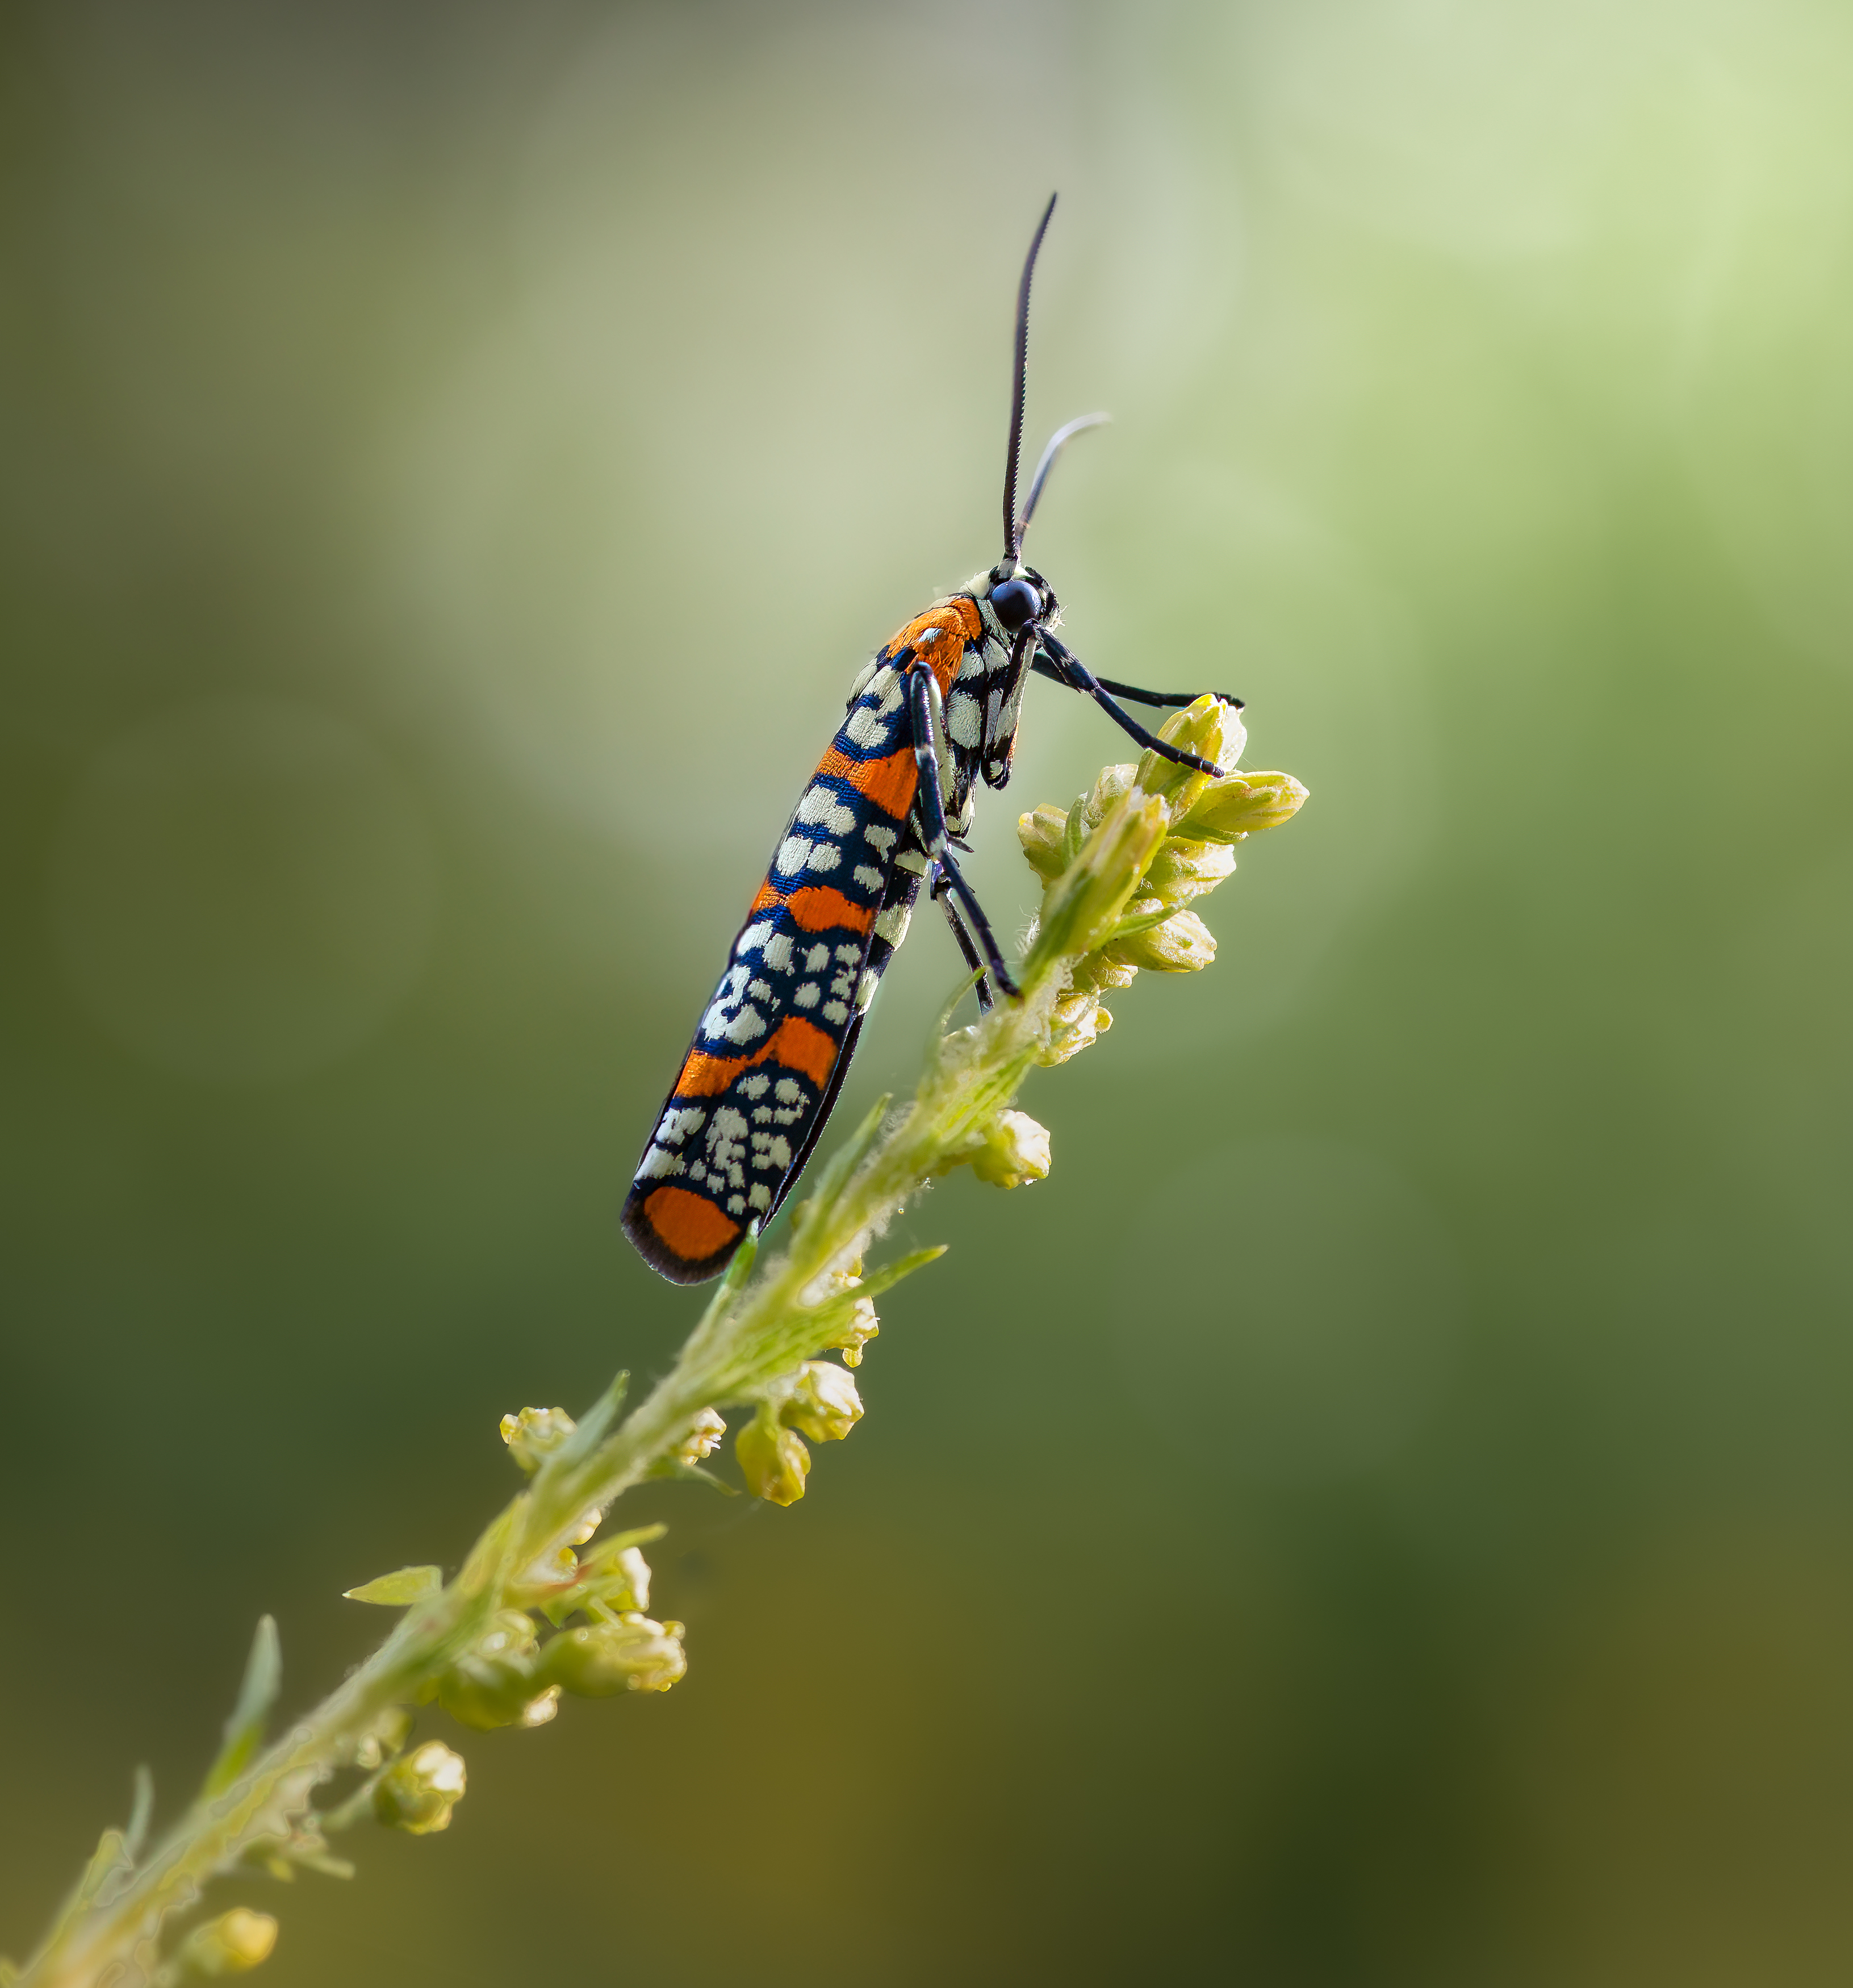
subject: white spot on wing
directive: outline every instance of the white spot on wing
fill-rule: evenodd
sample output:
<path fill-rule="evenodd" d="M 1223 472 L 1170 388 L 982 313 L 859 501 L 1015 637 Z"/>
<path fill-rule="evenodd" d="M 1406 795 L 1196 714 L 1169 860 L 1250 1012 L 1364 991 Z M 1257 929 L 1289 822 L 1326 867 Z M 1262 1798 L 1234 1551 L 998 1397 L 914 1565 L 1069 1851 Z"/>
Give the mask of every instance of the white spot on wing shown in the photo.
<path fill-rule="evenodd" d="M 860 705 L 850 712 L 844 727 L 845 733 L 852 743 L 866 751 L 889 742 L 892 728 L 887 722 L 866 705 Z"/>
<path fill-rule="evenodd" d="M 791 996 L 794 1006 L 801 1009 L 808 1009 L 815 1006 L 821 997 L 821 989 L 816 982 L 808 982 L 799 986 Z"/>
<path fill-rule="evenodd" d="M 842 1002 L 833 1000 L 825 1004 L 821 1011 L 825 1019 L 833 1024 L 840 1024 L 848 1019 L 848 1009 Z"/>
<path fill-rule="evenodd" d="M 648 1150 L 637 1171 L 636 1179 L 642 1181 L 676 1175 L 685 1172 L 685 1163 L 683 1158 L 653 1143 Z"/>
<path fill-rule="evenodd" d="M 809 788 L 802 798 L 797 810 L 796 820 L 808 825 L 821 825 L 833 835 L 847 835 L 856 825 L 855 814 L 842 803 L 832 790 L 819 785 Z"/>
<path fill-rule="evenodd" d="M 876 824 L 869 824 L 862 829 L 863 838 L 882 855 L 886 856 L 893 847 L 897 838 L 897 832 L 892 829 Z"/>
<path fill-rule="evenodd" d="M 980 744 L 983 735 L 981 707 L 977 699 L 966 693 L 955 691 L 946 707 L 946 729 L 948 737 L 957 746 L 966 749 L 975 749 Z"/>
<path fill-rule="evenodd" d="M 807 865 L 813 871 L 826 873 L 836 868 L 841 860 L 842 851 L 835 844 L 821 841 L 810 847 Z"/>
<path fill-rule="evenodd" d="M 807 838 L 791 835 L 782 842 L 775 856 L 773 867 L 776 871 L 792 875 L 802 871 L 812 846 Z"/>
<path fill-rule="evenodd" d="M 758 1011 L 749 1006 L 742 1008 L 738 1014 L 718 1032 L 729 1040 L 742 1044 L 749 1043 L 765 1033 L 767 1025 L 764 1018 Z"/>
<path fill-rule="evenodd" d="M 763 952 L 764 962 L 769 969 L 781 972 L 789 971 L 791 964 L 792 939 L 789 933 L 776 933 L 765 942 Z"/>
<path fill-rule="evenodd" d="M 699 1129 L 706 1121 L 705 1107 L 672 1107 L 665 1111 L 655 1136 L 660 1141 L 667 1144 L 679 1145 L 689 1134 Z"/>

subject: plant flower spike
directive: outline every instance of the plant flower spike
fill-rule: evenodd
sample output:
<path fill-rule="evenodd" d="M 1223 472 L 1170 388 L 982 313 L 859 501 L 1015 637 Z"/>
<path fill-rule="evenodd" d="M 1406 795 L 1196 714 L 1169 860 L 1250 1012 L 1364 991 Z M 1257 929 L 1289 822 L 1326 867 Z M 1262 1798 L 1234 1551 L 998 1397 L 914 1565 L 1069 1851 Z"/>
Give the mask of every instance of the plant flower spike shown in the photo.
<path fill-rule="evenodd" d="M 626 1415 L 623 1374 L 582 1417 L 534 1406 L 502 1418 L 500 1434 L 522 1485 L 447 1582 L 435 1564 L 401 1567 L 347 1590 L 347 1599 L 400 1613 L 376 1652 L 323 1700 L 267 1738 L 282 1677 L 275 1625 L 261 1621 L 220 1752 L 191 1800 L 156 1836 L 151 1780 L 140 1771 L 128 1824 L 106 1831 L 40 1947 L 21 1969 L 0 1961 L 0 1988 L 163 1988 L 259 1967 L 280 1936 L 276 1917 L 208 1897 L 218 1880 L 350 1875 L 330 1842 L 365 1822 L 422 1837 L 444 1832 L 467 1790 L 467 1762 L 449 1739 L 579 1715 L 565 1701 L 664 1692 L 687 1671 L 682 1624 L 653 1615 L 649 1547 L 663 1526 L 603 1533 L 615 1501 L 645 1479 L 714 1476 L 731 1419 L 734 1466 L 755 1497 L 788 1506 L 808 1491 L 814 1445 L 845 1440 L 865 1415 L 856 1376 L 878 1330 L 875 1300 L 942 1253 L 924 1248 L 869 1269 L 865 1259 L 899 1210 L 933 1180 L 962 1169 L 1007 1190 L 1049 1176 L 1051 1135 L 1014 1104 L 1031 1070 L 1062 1064 L 1099 1040 L 1112 1021 L 1106 1003 L 1139 973 L 1200 971 L 1217 952 L 1197 906 L 1235 867 L 1235 844 L 1293 816 L 1306 791 L 1285 773 L 1235 772 L 1247 739 L 1233 699 L 1146 691 L 1094 678 L 1056 636 L 1055 595 L 1017 556 L 1049 462 L 1078 422 L 1057 431 L 1018 514 L 1014 501 L 1030 268 L 1018 292 L 1016 397 L 1004 498 L 1007 561 L 908 625 L 864 673 L 842 732 L 807 792 L 645 1155 L 626 1219 L 650 1261 L 684 1283 L 724 1273 L 670 1371 Z M 1004 785 L 1024 680 L 1032 671 L 1092 697 L 1146 749 L 1137 762 L 1108 766 L 1068 810 L 1043 806 L 1020 818 L 1018 833 L 1043 896 L 1023 957 L 1006 963 L 949 850 L 967 818 L 974 776 Z M 937 1037 L 913 1099 L 897 1110 L 883 1098 L 794 1202 L 775 1251 L 761 1237 L 821 1131 L 872 992 L 923 883 L 945 901 L 979 993 L 978 1020 Z M 1113 693 L 1176 709 L 1154 735 L 1117 705 Z M 434 1706 L 447 1737 L 413 1730 Z M 800 868 L 830 873 L 829 884 L 797 881 Z"/>

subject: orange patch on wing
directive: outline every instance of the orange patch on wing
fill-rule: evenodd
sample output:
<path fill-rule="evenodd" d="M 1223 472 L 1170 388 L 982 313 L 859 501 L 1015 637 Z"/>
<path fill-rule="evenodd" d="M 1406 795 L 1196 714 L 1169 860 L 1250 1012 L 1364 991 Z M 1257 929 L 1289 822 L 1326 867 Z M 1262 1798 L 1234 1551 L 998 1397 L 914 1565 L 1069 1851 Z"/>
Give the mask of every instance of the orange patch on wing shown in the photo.
<path fill-rule="evenodd" d="M 714 1057 L 697 1049 L 690 1050 L 673 1087 L 673 1095 L 678 1098 L 706 1097 L 724 1093 L 737 1074 L 758 1060 L 758 1057 L 725 1058 Z"/>
<path fill-rule="evenodd" d="M 655 1189 L 644 1201 L 642 1209 L 652 1229 L 672 1252 L 688 1263 L 699 1263 L 724 1249 L 741 1232 L 741 1226 L 703 1197 L 671 1185 Z"/>
<path fill-rule="evenodd" d="M 844 778 L 861 793 L 896 820 L 904 818 L 912 804 L 919 775 L 913 748 L 909 745 L 879 760 L 854 761 L 832 749 L 826 753 L 818 772 Z"/>
<path fill-rule="evenodd" d="M 859 933 L 869 931 L 876 918 L 876 907 L 856 904 L 838 891 L 826 886 L 808 886 L 795 891 L 786 902 L 795 923 L 805 931 L 816 932 L 840 927 Z"/>
<path fill-rule="evenodd" d="M 821 1087 L 827 1084 L 839 1053 L 838 1043 L 825 1031 L 797 1016 L 788 1016 L 778 1026 L 763 1053 L 781 1065 L 802 1072 Z"/>
<path fill-rule="evenodd" d="M 777 906 L 785 902 L 785 894 L 769 881 L 762 884 L 749 907 L 748 916 L 763 909 Z"/>
<path fill-rule="evenodd" d="M 938 681 L 942 695 L 947 694 L 962 658 L 964 644 L 977 641 L 982 636 L 984 625 L 980 611 L 972 598 L 961 595 L 938 604 L 907 624 L 889 644 L 889 652 L 906 647 L 927 661 Z"/>
<path fill-rule="evenodd" d="M 724 1093 L 740 1074 L 768 1060 L 801 1072 L 821 1087 L 826 1084 L 839 1055 L 838 1046 L 826 1032 L 797 1016 L 788 1016 L 752 1055 L 731 1058 L 714 1057 L 697 1049 L 690 1051 L 671 1093 L 677 1099 L 712 1096 Z"/>

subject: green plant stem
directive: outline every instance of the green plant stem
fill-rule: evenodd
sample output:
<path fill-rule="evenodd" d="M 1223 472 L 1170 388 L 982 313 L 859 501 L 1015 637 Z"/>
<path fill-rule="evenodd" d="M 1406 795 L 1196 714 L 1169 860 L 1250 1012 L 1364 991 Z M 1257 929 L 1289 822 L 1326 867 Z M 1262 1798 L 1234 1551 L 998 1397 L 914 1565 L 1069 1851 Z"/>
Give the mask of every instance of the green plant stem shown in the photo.
<path fill-rule="evenodd" d="M 1024 975 L 1022 1001 L 1000 1006 L 978 1027 L 968 1057 L 937 1059 L 907 1112 L 873 1145 L 852 1185 L 798 1225 L 786 1253 L 765 1266 L 733 1303 L 711 1307 L 671 1371 L 610 1436 L 585 1456 L 552 1457 L 482 1534 L 459 1575 L 435 1598 L 412 1608 L 376 1653 L 218 1794 L 195 1804 L 123 1883 L 69 1914 L 21 1979 L 33 1988 L 89 1988 L 110 1962 L 152 1943 L 167 1916 L 195 1902 L 209 1880 L 268 1841 L 282 1840 L 316 1787 L 348 1763 L 369 1730 L 470 1647 L 487 1618 L 503 1604 L 513 1577 L 564 1543 L 589 1509 L 608 1505 L 674 1454 L 701 1408 L 736 1403 L 816 1349 L 819 1305 L 806 1295 L 923 1185 L 940 1160 L 1011 1099 L 1034 1060 L 1065 977 L 1064 961 L 1052 955 Z"/>
<path fill-rule="evenodd" d="M 1021 996 L 937 1043 L 913 1102 L 884 1127 L 883 1105 L 816 1177 L 812 1198 L 794 1210 L 783 1254 L 757 1266 L 744 1250 L 667 1377 L 613 1429 L 622 1378 L 482 1533 L 457 1575 L 439 1592 L 412 1605 L 378 1651 L 318 1707 L 218 1787 L 228 1756 L 204 1793 L 140 1862 L 111 1831 L 46 1941 L 19 1978 L 21 1988 L 86 1988 L 153 1980 L 164 1922 L 197 1900 L 209 1882 L 314 1824 L 309 1804 L 316 1788 L 363 1759 L 365 1744 L 397 1708 L 417 1701 L 476 1642 L 496 1611 L 522 1603 L 522 1577 L 579 1535 L 586 1518 L 647 1477 L 672 1470 L 700 1412 L 750 1401 L 835 1339 L 858 1294 L 841 1273 L 856 1269 L 869 1240 L 932 1176 L 968 1154 L 1039 1060 L 1048 1060 L 1056 1009 L 1089 953 L 1149 918 L 1118 924 L 1169 830 L 1207 783 L 1181 780 L 1148 756 L 1136 773 L 1156 793 L 1122 779 L 1104 794 L 1084 847 L 1080 805 L 1068 816 L 1068 865 L 1046 891 L 1039 933 L 1018 972 Z M 875 1273 L 860 1290 L 869 1295 L 925 1260 L 932 1250 Z M 1214 716 L 1196 707 L 1167 723 L 1166 736 Z"/>

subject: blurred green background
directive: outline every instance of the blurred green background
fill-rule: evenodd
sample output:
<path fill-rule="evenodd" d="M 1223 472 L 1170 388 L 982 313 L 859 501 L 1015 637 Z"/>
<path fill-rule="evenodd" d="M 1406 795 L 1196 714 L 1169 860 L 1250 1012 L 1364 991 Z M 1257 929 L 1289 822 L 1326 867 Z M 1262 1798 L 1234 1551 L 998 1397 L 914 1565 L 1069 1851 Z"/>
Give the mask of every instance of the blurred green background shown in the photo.
<path fill-rule="evenodd" d="M 189 1791 L 228 1708 L 255 1617 L 282 1628 L 288 1704 L 307 1704 L 380 1633 L 339 1591 L 407 1561 L 452 1562 L 511 1483 L 496 1418 L 523 1403 L 583 1405 L 618 1366 L 660 1372 L 696 1309 L 635 1259 L 616 1212 L 661 1093 L 805 772 L 859 661 L 896 624 L 994 554 L 1012 284 L 1041 201 L 1060 188 L 1038 289 L 1030 444 L 1076 412 L 1116 424 L 1076 448 L 1031 543 L 1098 669 L 1241 691 L 1249 762 L 1311 786 L 1209 908 L 1223 956 L 1117 999 L 1112 1036 L 1024 1101 L 1053 1129 L 1055 1172 L 1008 1198 L 957 1179 L 901 1226 L 947 1259 L 896 1293 L 862 1373 L 869 1414 L 788 1513 L 677 1487 L 633 1502 L 673 1528 L 655 1551 L 658 1612 L 685 1618 L 693 1668 L 669 1696 L 467 1740 L 471 1793 L 444 1837 L 359 1839 L 352 1883 L 245 1893 L 282 1913 L 268 1980 L 289 1984 L 727 1976 L 764 1984 L 1843 1983 L 1853 1969 L 1853 15 L 1831 0 L 1257 0 L 1257 5 L 521 7 L 59 0 L 0 22 L 0 644 L 4 644 L 4 1496 L 0 1946 L 17 1953 L 151 1762 L 167 1812 Z M 1041 800 L 1065 802 L 1117 736 L 1077 699 L 1031 691 L 1015 782 L 980 804 L 977 881 L 1005 927 L 1028 915 L 1012 821 Z M 904 1084 L 959 967 L 926 921 L 890 975 L 845 1107 Z"/>

